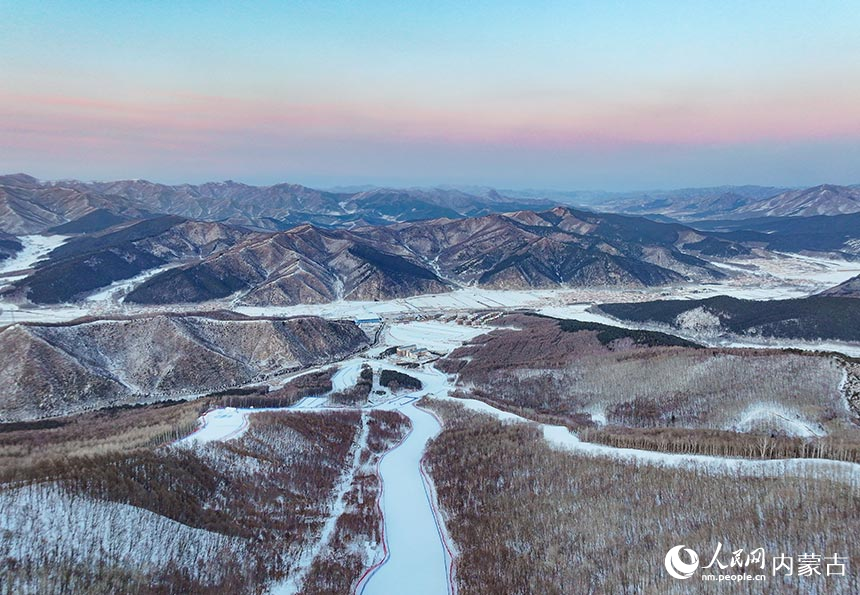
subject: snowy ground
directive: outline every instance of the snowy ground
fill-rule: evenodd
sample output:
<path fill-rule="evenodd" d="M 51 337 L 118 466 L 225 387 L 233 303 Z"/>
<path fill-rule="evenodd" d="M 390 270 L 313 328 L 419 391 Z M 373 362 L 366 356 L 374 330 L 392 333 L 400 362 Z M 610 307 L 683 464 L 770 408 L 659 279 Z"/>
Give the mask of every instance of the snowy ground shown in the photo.
<path fill-rule="evenodd" d="M 765 404 L 759 403 L 749 408 L 741 414 L 733 429 L 740 432 L 748 432 L 763 425 L 779 428 L 785 435 L 807 438 L 824 436 L 826 432 L 821 425 L 805 419 L 798 413 L 778 404 Z"/>
<path fill-rule="evenodd" d="M 392 324 L 386 328 L 386 342 L 390 345 L 405 345 L 414 344 L 438 353 L 447 353 L 471 339 L 494 329 L 484 326 L 471 326 L 459 324 L 452 322 L 430 321 L 419 321 L 406 323 Z"/>
<path fill-rule="evenodd" d="M 407 592 L 417 595 L 441 595 L 449 592 L 448 562 L 442 536 L 436 525 L 437 521 L 431 501 L 432 495 L 427 492 L 420 470 L 421 461 L 427 442 L 442 430 L 432 415 L 410 404 L 397 409 L 411 419 L 413 430 L 400 446 L 385 456 L 380 466 L 380 472 L 383 482 L 382 505 L 388 554 L 384 562 L 356 591 L 363 595 L 386 595 Z"/>
<path fill-rule="evenodd" d="M 415 406 L 413 402 L 425 395 L 437 399 L 450 399 L 455 379 L 428 365 L 412 369 L 366 355 L 344 361 L 333 377 L 334 390 L 346 389 L 354 383 L 363 364 L 371 365 L 376 375 L 382 368 L 394 369 L 421 379 L 422 389 L 411 393 L 375 395 L 367 407 L 399 411 L 411 419 L 413 429 L 402 444 L 384 456 L 379 468 L 383 486 L 381 505 L 384 527 L 385 553 L 376 551 L 377 564 L 357 586 L 357 592 L 368 595 L 404 592 L 407 584 L 410 593 L 452 593 L 454 583 L 451 541 L 437 508 L 434 488 L 422 474 L 421 461 L 427 442 L 441 430 L 435 417 Z M 613 459 L 638 464 L 666 466 L 738 476 L 775 477 L 794 475 L 834 479 L 860 486 L 860 465 L 833 461 L 806 459 L 764 461 L 662 453 L 651 451 L 616 448 L 582 441 L 565 427 L 542 425 L 544 436 L 550 445 L 585 456 Z M 414 343 L 433 345 L 446 352 L 488 329 L 449 322 L 422 321 L 390 324 L 375 351 L 393 344 Z M 247 427 L 249 415 L 262 410 L 227 408 L 206 413 L 198 431 L 180 442 L 187 446 L 215 440 L 228 440 L 240 436 Z M 749 410 L 737 423 L 751 423 L 764 417 L 785 421 L 797 435 L 816 434 L 815 430 L 787 411 Z M 455 399 L 466 407 L 495 417 L 509 423 L 535 423 L 514 414 L 502 411 L 484 402 L 470 399 Z M 332 408 L 326 396 L 306 398 L 286 410 L 323 412 Z M 274 586 L 273 595 L 295 592 L 299 585 L 295 581 Z M 337 497 L 332 507 L 334 523 L 337 516 Z M 584 312 L 584 306 L 577 306 L 586 318 L 593 315 Z M 318 541 L 325 543 L 325 530 Z M 314 560 L 310 552 L 308 565 Z"/>
<path fill-rule="evenodd" d="M 24 271 L 30 268 L 54 249 L 64 243 L 68 236 L 56 235 L 47 236 L 37 235 L 28 235 L 19 238 L 24 248 L 12 258 L 0 263 L 0 289 L 13 282 L 25 276 L 24 274 L 15 274 L 20 271 Z"/>
<path fill-rule="evenodd" d="M 270 595 L 294 595 L 300 592 L 307 575 L 314 561 L 329 544 L 333 536 L 338 519 L 344 512 L 346 508 L 345 498 L 353 483 L 356 473 L 360 468 L 360 457 L 368 436 L 369 426 L 363 416 L 360 435 L 351 448 L 351 457 L 352 463 L 342 474 L 335 488 L 335 497 L 328 512 L 328 516 L 317 539 L 313 542 L 312 546 L 304 549 L 301 556 L 296 565 L 298 572 L 291 575 L 288 579 L 273 585 L 270 591 Z"/>
<path fill-rule="evenodd" d="M 128 293 L 133 289 L 148 279 L 162 272 L 182 265 L 182 263 L 175 263 L 168 265 L 151 269 L 143 272 L 136 276 L 128 279 L 117 281 L 97 292 L 92 294 L 85 299 L 86 302 L 97 303 L 110 302 L 118 302 Z"/>
<path fill-rule="evenodd" d="M 0 491 L 0 533 L 3 537 L 3 555 L 20 560 L 37 558 L 52 566 L 69 563 L 62 555 L 107 565 L 124 565 L 146 571 L 164 568 L 172 564 L 204 579 L 218 573 L 207 564 L 220 550 L 228 548 L 235 557 L 243 554 L 240 540 L 229 538 L 217 533 L 191 527 L 136 506 L 99 500 L 78 494 L 72 494 L 56 484 L 36 484 L 15 489 Z M 5 585 L 10 593 L 44 593 L 37 587 L 23 585 Z"/>

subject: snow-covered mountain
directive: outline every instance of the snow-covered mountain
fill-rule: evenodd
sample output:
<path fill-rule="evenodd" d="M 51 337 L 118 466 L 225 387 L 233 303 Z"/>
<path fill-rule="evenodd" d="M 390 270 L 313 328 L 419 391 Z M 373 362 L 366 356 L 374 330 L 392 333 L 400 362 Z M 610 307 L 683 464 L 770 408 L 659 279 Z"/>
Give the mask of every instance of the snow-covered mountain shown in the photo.
<path fill-rule="evenodd" d="M 175 314 L 116 319 L 85 320 L 70 324 L 52 325 L 24 324 L 8 326 L 0 330 L 0 352 L 5 353 L 0 369 L 0 381 L 7 387 L 0 402 L 0 421 L 10 421 L 69 414 L 101 407 L 193 395 L 263 380 L 266 376 L 342 358 L 367 345 L 367 335 L 351 322 L 327 320 L 315 317 L 287 318 L 250 318 L 225 312 L 194 315 Z"/>
<path fill-rule="evenodd" d="M 89 216 L 88 231 L 94 231 L 93 211 L 135 219 L 146 214 L 169 214 L 200 220 L 224 222 L 258 229 L 279 230 L 306 223 L 327 227 L 348 227 L 444 217 L 463 217 L 520 209 L 552 206 L 550 202 L 507 198 L 494 193 L 475 195 L 451 189 L 376 189 L 353 192 L 331 192 L 285 183 L 268 186 L 253 186 L 233 181 L 170 185 L 141 180 L 127 180 L 107 182 L 85 182 L 74 180 L 43 182 L 25 174 L 0 176 L 0 231 L 17 234 L 38 233 Z"/>
<path fill-rule="evenodd" d="M 766 199 L 753 202 L 742 206 L 732 211 L 732 215 L 740 218 L 768 216 L 780 216 L 803 217 L 819 215 L 825 215 L 830 216 L 860 212 L 860 187 L 852 186 L 840 186 L 825 184 L 801 190 L 791 190 Z"/>

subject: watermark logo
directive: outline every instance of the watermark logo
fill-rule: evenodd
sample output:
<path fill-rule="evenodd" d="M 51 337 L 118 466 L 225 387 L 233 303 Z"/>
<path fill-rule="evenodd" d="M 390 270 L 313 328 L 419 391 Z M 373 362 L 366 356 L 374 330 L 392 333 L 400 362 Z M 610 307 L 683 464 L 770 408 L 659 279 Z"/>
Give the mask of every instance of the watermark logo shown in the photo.
<path fill-rule="evenodd" d="M 685 545 L 674 546 L 666 553 L 664 561 L 665 570 L 673 578 L 683 580 L 691 578 L 697 571 L 701 570 L 701 581 L 763 581 L 770 577 L 785 577 L 790 576 L 827 578 L 846 575 L 848 557 L 835 553 L 829 556 L 806 552 L 795 557 L 784 553 L 768 556 L 764 548 L 760 547 L 747 552 L 743 548 L 724 552 L 722 542 L 717 545 L 708 565 L 701 565 L 698 553 Z"/>
<path fill-rule="evenodd" d="M 677 579 L 689 579 L 699 567 L 699 556 L 695 551 L 683 545 L 679 545 L 670 549 L 665 556 L 664 565 L 668 573 L 673 577 Z M 691 560 L 688 562 L 682 561 L 682 549 Z"/>

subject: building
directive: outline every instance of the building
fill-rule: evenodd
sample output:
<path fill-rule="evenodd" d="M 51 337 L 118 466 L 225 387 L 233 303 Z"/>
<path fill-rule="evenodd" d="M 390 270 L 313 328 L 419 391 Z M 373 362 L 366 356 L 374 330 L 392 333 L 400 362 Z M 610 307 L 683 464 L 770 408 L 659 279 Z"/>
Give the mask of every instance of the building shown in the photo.
<path fill-rule="evenodd" d="M 397 356 L 409 359 L 418 360 L 430 357 L 432 354 L 428 349 L 414 345 L 399 346 L 396 351 Z"/>
<path fill-rule="evenodd" d="M 382 324 L 382 319 L 377 316 L 367 316 L 362 318 L 357 318 L 353 321 L 358 325 L 367 324 Z"/>
<path fill-rule="evenodd" d="M 396 351 L 396 355 L 399 357 L 413 358 L 414 354 L 417 349 L 417 345 L 411 344 L 413 345 L 399 346 Z"/>

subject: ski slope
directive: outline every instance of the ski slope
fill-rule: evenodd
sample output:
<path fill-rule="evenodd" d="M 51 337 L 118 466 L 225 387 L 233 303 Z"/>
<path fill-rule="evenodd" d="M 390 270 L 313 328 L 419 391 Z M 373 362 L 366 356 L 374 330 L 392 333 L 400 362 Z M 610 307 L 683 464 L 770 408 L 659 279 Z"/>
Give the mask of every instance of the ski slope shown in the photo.
<path fill-rule="evenodd" d="M 379 468 L 383 484 L 381 508 L 383 513 L 384 531 L 387 553 L 381 564 L 360 582 L 356 592 L 362 595 L 388 595 L 407 592 L 413 595 L 441 595 L 452 592 L 452 579 L 449 575 L 450 559 L 444 529 L 437 525 L 437 516 L 432 489 L 426 485 L 421 473 L 421 461 L 428 441 L 442 430 L 434 416 L 410 404 L 397 409 L 409 418 L 414 429 L 403 443 L 385 456 Z"/>
<path fill-rule="evenodd" d="M 415 401 L 426 394 L 442 397 L 450 388 L 447 377 L 436 370 L 415 370 L 377 361 L 355 358 L 343 362 L 332 378 L 334 391 L 342 390 L 354 384 L 364 362 L 370 364 L 378 374 L 379 369 L 395 369 L 419 378 L 423 384 L 422 389 L 411 393 L 392 395 L 370 404 L 364 410 L 375 408 L 399 411 L 410 419 L 412 430 L 400 444 L 382 458 L 378 470 L 382 485 L 380 508 L 383 526 L 383 549 L 376 555 L 377 561 L 361 578 L 355 587 L 355 592 L 364 595 L 384 595 L 407 592 L 417 595 L 440 595 L 454 592 L 453 571 L 453 549 L 436 503 L 435 490 L 429 478 L 422 470 L 422 460 L 428 441 L 441 431 L 441 426 L 434 415 L 415 407 Z M 195 432 L 177 442 L 178 446 L 192 448 L 215 441 L 233 440 L 243 435 L 249 426 L 249 416 L 260 411 L 291 411 L 322 412 L 339 408 L 329 404 L 327 396 L 310 396 L 290 407 L 265 409 L 261 408 L 223 408 L 210 411 L 203 415 Z M 339 516 L 338 508 L 348 485 L 341 484 L 332 508 L 333 513 L 319 538 L 320 546 L 310 550 L 300 564 L 307 570 L 327 540 Z M 270 595 L 281 595 L 300 592 L 303 574 L 272 585 Z M 365 430 L 360 440 L 367 440 Z"/>

